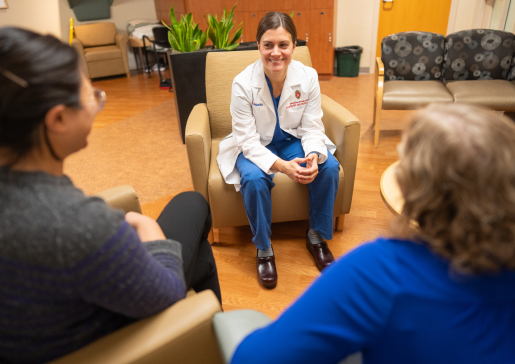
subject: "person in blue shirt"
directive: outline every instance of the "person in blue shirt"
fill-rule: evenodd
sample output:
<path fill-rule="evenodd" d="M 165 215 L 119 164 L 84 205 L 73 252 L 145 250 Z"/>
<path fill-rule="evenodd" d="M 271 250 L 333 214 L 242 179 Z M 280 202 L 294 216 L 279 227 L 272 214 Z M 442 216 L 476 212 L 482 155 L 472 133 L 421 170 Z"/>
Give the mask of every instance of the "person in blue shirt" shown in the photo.
<path fill-rule="evenodd" d="M 515 162 L 515 126 L 512 121 L 486 110 L 466 105 L 433 105 L 419 112 L 404 134 L 400 148 L 400 161 L 395 173 L 405 202 L 401 215 L 392 227 L 396 238 L 380 238 L 356 248 L 331 265 L 275 322 L 248 335 L 236 349 L 231 362 L 235 364 L 339 363 L 351 353 L 360 352 L 365 364 L 515 363 Z"/>
<path fill-rule="evenodd" d="M 333 154 L 336 148 L 323 131 L 320 88 L 316 71 L 292 59 L 296 43 L 296 30 L 292 19 L 285 13 L 270 12 L 261 19 L 257 31 L 257 43 L 262 58 L 249 66 L 234 79 L 231 99 L 232 133 L 220 142 L 217 163 L 226 183 L 233 184 L 242 194 L 246 213 L 254 236 L 253 242 L 257 248 L 257 266 L 258 280 L 264 287 L 273 288 L 277 283 L 277 274 L 273 249 L 270 241 L 272 214 L 271 190 L 274 186 L 273 174 L 281 171 L 294 181 L 308 186 L 310 209 L 309 216 L 310 228 L 306 233 L 306 247 L 313 256 L 317 267 L 321 270 L 333 262 L 334 258 L 324 239 L 332 239 L 333 227 L 333 209 L 339 182 L 339 164 Z"/>

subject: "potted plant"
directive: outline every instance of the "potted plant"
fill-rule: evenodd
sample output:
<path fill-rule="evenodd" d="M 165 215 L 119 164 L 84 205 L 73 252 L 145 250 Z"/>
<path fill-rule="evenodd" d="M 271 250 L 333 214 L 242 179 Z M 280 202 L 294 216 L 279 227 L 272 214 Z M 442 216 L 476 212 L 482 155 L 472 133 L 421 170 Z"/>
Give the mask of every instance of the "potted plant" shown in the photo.
<path fill-rule="evenodd" d="M 168 26 L 170 44 L 173 50 L 168 50 L 169 63 L 171 67 L 170 71 L 176 104 L 176 111 L 183 144 L 185 140 L 185 129 L 188 117 L 194 106 L 199 103 L 206 103 L 205 80 L 205 70 L 206 56 L 208 52 L 249 50 L 257 49 L 256 42 L 239 43 L 242 31 L 241 23 L 232 33 L 234 27 L 233 14 L 236 4 L 228 14 L 225 9 L 220 21 L 209 13 L 205 18 L 209 28 L 204 32 L 193 22 L 191 13 L 181 17 L 180 21 L 176 21 L 173 4 L 170 13 L 172 25 Z M 213 42 L 213 46 L 205 46 L 207 36 Z"/>

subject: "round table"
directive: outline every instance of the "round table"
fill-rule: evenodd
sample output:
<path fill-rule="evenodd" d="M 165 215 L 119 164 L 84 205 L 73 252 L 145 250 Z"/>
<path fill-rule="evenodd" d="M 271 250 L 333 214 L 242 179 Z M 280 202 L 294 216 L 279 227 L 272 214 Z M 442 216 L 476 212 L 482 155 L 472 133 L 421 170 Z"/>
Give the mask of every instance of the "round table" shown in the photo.
<path fill-rule="evenodd" d="M 395 169 L 399 162 L 397 161 L 387 168 L 384 172 L 381 178 L 380 183 L 380 190 L 381 196 L 385 204 L 391 212 L 396 215 L 400 215 L 404 204 L 404 200 L 401 193 L 400 189 L 395 176 Z"/>

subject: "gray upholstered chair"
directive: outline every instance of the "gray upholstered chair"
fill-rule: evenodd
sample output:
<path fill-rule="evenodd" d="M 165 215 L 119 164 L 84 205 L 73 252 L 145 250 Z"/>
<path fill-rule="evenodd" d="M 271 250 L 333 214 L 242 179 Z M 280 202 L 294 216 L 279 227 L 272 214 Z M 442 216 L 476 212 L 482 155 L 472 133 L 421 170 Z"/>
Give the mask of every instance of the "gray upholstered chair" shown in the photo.
<path fill-rule="evenodd" d="M 375 133 L 374 147 L 378 147 L 381 115 L 381 110 L 400 110 L 415 109 L 431 102 L 453 102 L 453 97 L 441 81 L 444 62 L 445 37 L 441 34 L 425 32 L 403 32 L 384 37 L 381 44 L 381 57 L 376 59 L 376 84 L 374 113 Z"/>
<path fill-rule="evenodd" d="M 446 44 L 445 71 L 443 75 L 443 79 L 455 102 L 466 102 L 500 111 L 515 111 L 515 85 L 507 81 L 513 54 L 515 36 L 511 33 L 502 31 L 486 29 L 472 29 L 449 34 L 446 38 Z"/>

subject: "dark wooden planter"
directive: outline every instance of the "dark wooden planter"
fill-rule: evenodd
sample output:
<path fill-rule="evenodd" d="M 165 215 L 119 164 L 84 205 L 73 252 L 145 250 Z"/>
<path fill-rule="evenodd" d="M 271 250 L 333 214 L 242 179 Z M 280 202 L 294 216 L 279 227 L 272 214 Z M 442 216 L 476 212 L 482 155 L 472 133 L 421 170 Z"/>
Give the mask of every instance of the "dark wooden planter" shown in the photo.
<path fill-rule="evenodd" d="M 178 53 L 168 50 L 169 63 L 171 68 L 171 76 L 178 123 L 183 143 L 185 143 L 185 131 L 187 120 L 194 106 L 199 103 L 206 103 L 205 78 L 206 56 L 208 52 L 226 52 L 226 50 L 215 49 L 211 47 L 202 49 L 194 52 L 182 53 Z M 233 51 L 257 50 L 257 46 L 256 42 L 243 42 Z M 298 40 L 296 45 L 300 46 L 305 45 L 305 41 Z"/>

